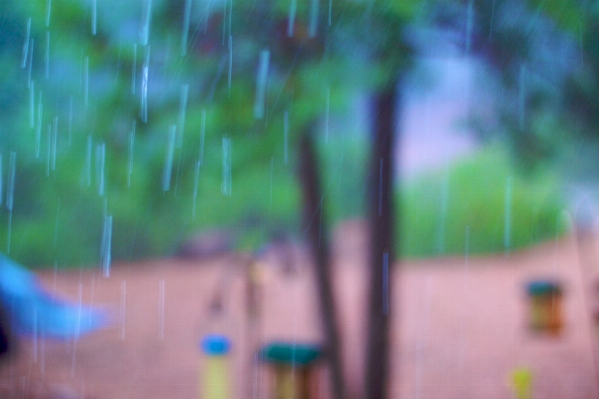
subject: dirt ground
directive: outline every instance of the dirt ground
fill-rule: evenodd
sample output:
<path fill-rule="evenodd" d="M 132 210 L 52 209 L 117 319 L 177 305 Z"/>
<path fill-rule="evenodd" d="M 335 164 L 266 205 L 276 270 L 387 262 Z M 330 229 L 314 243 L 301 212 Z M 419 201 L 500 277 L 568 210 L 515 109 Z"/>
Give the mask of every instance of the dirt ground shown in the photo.
<path fill-rule="evenodd" d="M 392 278 L 392 347 L 391 396 L 403 398 L 473 398 L 500 399 L 513 397 L 509 382 L 510 371 L 519 367 L 529 368 L 533 376 L 533 398 L 554 399 L 599 398 L 595 360 L 597 339 L 590 315 L 599 305 L 595 284 L 599 271 L 596 255 L 599 238 L 590 236 L 582 248 L 572 236 L 519 253 L 481 258 L 474 257 L 398 263 Z M 231 357 L 231 385 L 235 398 L 268 397 L 269 373 L 263 368 L 253 367 L 245 308 L 244 270 L 239 257 L 225 257 L 199 262 L 166 259 L 134 264 L 114 264 L 109 278 L 103 278 L 100 271 L 45 272 L 41 274 L 44 284 L 58 295 L 109 309 L 114 323 L 105 330 L 67 342 L 23 340 L 17 357 L 0 368 L 0 397 L 7 398 L 103 399 L 134 398 L 144 399 L 197 398 L 205 359 L 198 349 L 198 341 L 207 332 L 220 330 L 230 335 L 233 343 Z M 257 342 L 276 340 L 320 342 L 320 330 L 312 274 L 306 256 L 299 251 L 296 256 L 300 261 L 295 274 L 285 275 L 272 257 L 264 259 L 262 315 Z M 360 392 L 363 369 L 365 329 L 365 267 L 366 246 L 360 233 L 350 226 L 336 236 L 334 273 L 346 377 L 351 395 Z M 538 277 L 556 278 L 564 284 L 564 332 L 558 337 L 533 334 L 526 328 L 527 308 L 524 286 L 527 281 Z M 221 318 L 209 317 L 208 304 L 219 286 L 226 292 L 225 313 Z M 324 398 L 327 394 L 326 371 L 323 367 L 320 391 Z"/>

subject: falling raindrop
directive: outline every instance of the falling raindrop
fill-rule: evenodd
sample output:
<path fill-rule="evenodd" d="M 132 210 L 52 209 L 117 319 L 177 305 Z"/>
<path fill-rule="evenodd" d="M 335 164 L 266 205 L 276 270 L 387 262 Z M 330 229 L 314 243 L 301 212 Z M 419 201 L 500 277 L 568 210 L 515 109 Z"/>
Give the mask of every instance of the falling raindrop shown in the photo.
<path fill-rule="evenodd" d="M 11 150 L 9 158 L 9 170 L 7 188 L 7 194 L 6 207 L 9 213 L 8 226 L 7 249 L 7 254 L 10 254 L 11 242 L 12 220 L 13 211 L 14 193 L 16 170 L 16 152 L 12 151 Z"/>
<path fill-rule="evenodd" d="M 56 247 L 58 239 L 58 235 L 60 216 L 60 200 L 57 201 L 57 206 L 55 222 L 54 236 L 54 240 L 53 244 L 55 248 Z M 56 278 L 56 269 L 55 270 L 55 280 Z M 56 263 L 55 266 L 56 267 Z"/>
<path fill-rule="evenodd" d="M 35 86 L 34 81 L 32 81 L 29 88 L 29 97 L 30 119 L 30 127 L 33 128 L 35 127 Z"/>
<path fill-rule="evenodd" d="M 328 143 L 329 135 L 329 130 L 330 102 L 330 89 L 331 88 L 327 87 L 326 92 L 326 99 L 325 120 L 325 143 Z"/>
<path fill-rule="evenodd" d="M 230 98 L 231 87 L 232 81 L 232 74 L 233 56 L 233 52 L 232 35 L 229 35 L 228 38 L 228 94 Z"/>
<path fill-rule="evenodd" d="M 192 0 L 185 0 L 184 16 L 183 21 L 182 37 L 181 46 L 181 57 L 185 57 L 187 53 L 188 39 L 190 23 L 191 10 Z"/>
<path fill-rule="evenodd" d="M 82 317 L 83 305 L 83 286 L 82 281 L 78 282 L 78 296 L 77 294 L 78 302 L 78 306 L 77 319 L 75 332 L 74 337 L 77 341 L 80 338 L 81 332 Z"/>
<path fill-rule="evenodd" d="M 135 95 L 136 89 L 136 82 L 137 62 L 137 44 L 135 43 L 133 44 L 132 71 L 131 88 L 131 92 L 134 96 Z"/>
<path fill-rule="evenodd" d="M 270 168 L 270 181 L 269 200 L 269 210 L 272 210 L 273 187 L 274 165 L 274 159 L 275 158 L 271 157 Z"/>
<path fill-rule="evenodd" d="M 165 280 L 160 278 L 158 287 L 159 295 L 158 307 L 159 325 L 159 335 L 160 339 L 164 339 L 165 305 Z"/>
<path fill-rule="evenodd" d="M 283 122 L 284 144 L 284 164 L 287 165 L 288 163 L 288 145 L 289 123 L 289 112 L 285 110 L 284 115 Z"/>
<path fill-rule="evenodd" d="M 170 190 L 172 170 L 174 154 L 176 133 L 177 129 L 177 125 L 171 125 L 169 130 L 167 148 L 165 164 L 162 181 L 162 190 L 166 192 Z"/>
<path fill-rule="evenodd" d="M 465 232 L 465 274 L 466 272 L 465 279 L 468 275 L 469 267 L 469 258 L 470 238 L 470 226 L 467 226 Z"/>
<path fill-rule="evenodd" d="M 494 22 L 495 6 L 495 0 L 492 0 L 491 16 L 490 20 L 489 33 L 488 40 L 491 41 L 493 29 Z"/>
<path fill-rule="evenodd" d="M 203 164 L 204 142 L 205 140 L 206 120 L 206 111 L 207 110 L 203 109 L 201 115 L 201 123 L 200 140 L 199 161 L 200 164 Z"/>
<path fill-rule="evenodd" d="M 84 93 L 84 104 L 86 108 L 88 106 L 89 94 L 89 58 L 87 55 L 84 59 L 83 69 L 84 79 L 83 87 Z"/>
<path fill-rule="evenodd" d="M 147 122 L 148 107 L 147 103 L 148 85 L 149 64 L 150 58 L 150 47 L 149 45 L 145 47 L 145 52 L 144 63 L 142 69 L 141 97 L 141 119 L 144 123 Z"/>
<path fill-rule="evenodd" d="M 507 180 L 506 185 L 505 195 L 505 199 L 504 222 L 504 247 L 507 253 L 511 244 L 511 222 L 512 214 L 511 216 L 512 206 L 512 177 L 510 176 Z"/>
<path fill-rule="evenodd" d="M 140 36 L 140 44 L 143 46 L 148 46 L 150 27 L 152 11 L 152 0 L 145 0 L 143 4 L 142 18 Z"/>
<path fill-rule="evenodd" d="M 46 9 L 45 22 L 45 26 L 48 27 L 49 27 L 50 23 L 51 10 L 51 6 L 52 0 L 47 0 L 46 3 Z"/>
<path fill-rule="evenodd" d="M 317 32 L 318 25 L 319 9 L 319 0 L 311 0 L 310 5 L 309 16 L 309 20 L 308 33 L 311 38 L 315 37 Z"/>
<path fill-rule="evenodd" d="M 40 91 L 38 99 L 38 111 L 36 131 L 36 137 L 35 158 L 39 158 L 40 154 L 41 140 L 42 116 L 43 112 L 42 95 L 42 92 Z"/>
<path fill-rule="evenodd" d="M 181 86 L 180 101 L 180 105 L 178 122 L 177 137 L 177 148 L 180 148 L 182 145 L 184 132 L 186 113 L 188 98 L 189 86 L 190 85 L 186 84 Z"/>
<path fill-rule="evenodd" d="M 89 187 L 91 186 L 91 173 L 92 151 L 92 146 L 93 144 L 91 135 L 88 135 L 87 140 L 86 157 L 85 170 L 84 168 L 85 182 L 86 186 Z"/>
<path fill-rule="evenodd" d="M 21 68 L 23 69 L 27 66 L 27 62 L 30 43 L 31 20 L 31 19 L 32 18 L 29 18 L 27 24 L 25 41 L 24 42 L 22 56 L 21 64 Z"/>
<path fill-rule="evenodd" d="M 199 182 L 200 172 L 201 162 L 197 161 L 195 165 L 194 181 L 193 196 L 192 217 L 194 221 L 196 217 L 196 205 L 199 188 Z"/>
<path fill-rule="evenodd" d="M 3 158 L 1 154 L 0 155 L 0 206 L 2 205 L 3 201 Z"/>
<path fill-rule="evenodd" d="M 72 141 L 72 134 L 73 114 L 73 97 L 71 96 L 69 100 L 69 104 L 68 123 L 68 142 L 69 146 L 71 145 Z"/>
<path fill-rule="evenodd" d="M 113 215 L 106 215 L 104 219 L 103 232 L 102 236 L 101 251 L 101 262 L 103 277 L 107 278 L 110 277 L 111 257 L 112 230 L 113 220 Z"/>
<path fill-rule="evenodd" d="M 328 15 L 327 22 L 329 27 L 331 26 L 332 22 L 332 0 L 329 0 L 328 5 Z"/>
<path fill-rule="evenodd" d="M 447 215 L 448 202 L 449 194 L 449 176 L 447 172 L 441 186 L 441 198 L 440 215 L 438 227 L 437 238 L 437 253 L 442 255 L 445 251 L 445 235 Z"/>
<path fill-rule="evenodd" d="M 91 0 L 92 4 L 92 11 L 91 30 L 91 34 L 95 36 L 97 32 L 97 1 L 95 0 Z"/>
<path fill-rule="evenodd" d="M 98 195 L 103 196 L 105 192 L 105 177 L 106 151 L 106 147 L 105 143 L 101 143 L 96 145 L 96 179 L 98 187 Z"/>
<path fill-rule="evenodd" d="M 46 41 L 45 62 L 45 75 L 46 79 L 49 79 L 50 71 L 50 31 L 46 31 Z"/>
<path fill-rule="evenodd" d="M 389 312 L 389 255 L 386 251 L 383 255 L 383 285 L 382 289 L 383 303 L 383 314 L 388 316 Z"/>
<path fill-rule="evenodd" d="M 131 185 L 131 179 L 133 171 L 134 148 L 135 141 L 136 127 L 136 120 L 132 120 L 132 129 L 129 135 L 129 150 L 128 169 L 127 182 L 129 188 Z"/>
<path fill-rule="evenodd" d="M 32 79 L 31 80 L 32 72 L 32 62 L 33 56 L 34 42 L 34 38 L 30 39 L 29 51 L 28 66 L 27 65 L 28 71 L 28 87 L 31 85 Z"/>
<path fill-rule="evenodd" d="M 263 119 L 265 110 L 265 105 L 266 87 L 269 67 L 270 53 L 268 50 L 262 50 L 260 54 L 259 64 L 257 78 L 257 85 L 255 102 L 254 107 L 254 117 L 257 119 Z"/>
<path fill-rule="evenodd" d="M 58 122 L 59 120 L 58 116 L 55 116 L 53 122 L 52 135 L 51 146 L 52 144 L 51 163 L 51 171 L 55 171 L 56 167 L 57 147 L 58 126 Z"/>
<path fill-rule="evenodd" d="M 519 110 L 519 127 L 521 130 L 524 129 L 525 119 L 525 112 L 526 90 L 525 84 L 526 74 L 526 68 L 524 64 L 520 65 L 519 78 Z"/>
<path fill-rule="evenodd" d="M 40 341 L 40 373 L 42 377 L 43 378 L 45 374 L 45 339 L 43 335 L 42 334 Z"/>
<path fill-rule="evenodd" d="M 380 217 L 382 216 L 383 204 L 383 169 L 384 161 L 382 157 L 381 156 L 379 163 L 379 191 L 378 212 L 378 216 Z"/>
<path fill-rule="evenodd" d="M 222 179 L 221 192 L 225 195 L 230 196 L 232 192 L 231 171 L 231 139 L 227 137 L 223 137 L 222 142 Z"/>
<path fill-rule="evenodd" d="M 468 4 L 467 14 L 466 35 L 466 53 L 470 53 L 471 49 L 472 33 L 473 28 L 474 8 L 474 1 L 470 0 Z"/>
<path fill-rule="evenodd" d="M 288 19 L 287 34 L 288 37 L 292 37 L 294 34 L 294 28 L 297 10 L 297 0 L 291 0 L 290 4 L 289 13 Z"/>
<path fill-rule="evenodd" d="M 33 363 L 37 364 L 38 358 L 38 334 L 39 336 L 38 327 L 38 308 L 37 304 L 34 304 L 33 309 L 33 330 L 32 334 L 33 336 L 33 340 L 32 357 Z"/>
<path fill-rule="evenodd" d="M 52 125 L 48 123 L 47 130 L 47 135 L 46 156 L 46 175 L 48 178 L 50 174 L 51 158 L 52 136 Z"/>
<path fill-rule="evenodd" d="M 121 329 L 121 340 L 124 341 L 125 339 L 126 313 L 126 289 L 127 287 L 126 280 L 121 281 L 121 311 L 120 315 Z"/>

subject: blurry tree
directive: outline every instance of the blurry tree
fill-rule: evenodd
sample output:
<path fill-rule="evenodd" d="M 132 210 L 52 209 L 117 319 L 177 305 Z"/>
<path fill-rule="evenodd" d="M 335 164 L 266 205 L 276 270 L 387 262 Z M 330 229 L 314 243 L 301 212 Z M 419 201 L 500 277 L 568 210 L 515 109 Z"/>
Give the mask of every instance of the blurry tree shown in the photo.
<path fill-rule="evenodd" d="M 558 134 L 559 115 L 564 93 L 568 85 L 568 78 L 578 66 L 579 53 L 573 38 L 556 25 L 544 10 L 544 6 L 533 1 L 517 0 L 454 0 L 456 1 L 430 3 L 424 15 L 425 24 L 441 30 L 465 56 L 470 56 L 482 61 L 486 68 L 487 74 L 481 81 L 483 88 L 492 93 L 493 102 L 475 105 L 473 111 L 473 125 L 484 140 L 495 140 L 500 136 L 510 145 L 518 161 L 528 168 L 537 165 L 560 155 L 564 141 L 563 135 Z"/>

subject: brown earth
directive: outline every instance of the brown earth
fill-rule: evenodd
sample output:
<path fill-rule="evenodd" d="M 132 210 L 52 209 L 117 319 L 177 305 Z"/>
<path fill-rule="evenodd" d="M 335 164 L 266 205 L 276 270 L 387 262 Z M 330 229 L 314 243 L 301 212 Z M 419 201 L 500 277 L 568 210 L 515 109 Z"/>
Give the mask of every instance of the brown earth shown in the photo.
<path fill-rule="evenodd" d="M 577 241 L 571 237 L 519 253 L 481 258 L 474 257 L 406 262 L 399 264 L 392 279 L 392 347 L 391 398 L 513 398 L 508 376 L 515 367 L 527 367 L 533 372 L 533 397 L 547 399 L 578 399 L 599 398 L 595 364 L 596 337 L 590 314 L 599 306 L 599 297 L 593 289 L 599 270 L 595 252 L 599 240 L 590 236 L 581 252 Z M 48 288 L 67 298 L 110 307 L 114 321 L 110 328 L 69 342 L 41 341 L 22 341 L 18 356 L 0 369 L 0 398 L 59 398 L 118 399 L 197 398 L 204 360 L 198 349 L 198 341 L 207 332 L 219 328 L 231 336 L 233 343 L 231 358 L 231 384 L 236 398 L 267 397 L 268 373 L 262 368 L 254 374 L 248 345 L 243 261 L 241 256 L 228 256 L 202 262 L 166 259 L 133 264 L 114 264 L 109 278 L 102 278 L 100 271 L 43 272 L 41 277 Z M 269 258 L 264 259 L 262 315 L 259 340 L 320 341 L 320 330 L 312 276 L 306 256 L 298 252 L 299 266 L 295 274 L 286 274 Z M 359 234 L 349 228 L 336 238 L 334 277 L 343 340 L 345 373 L 351 393 L 360 392 L 364 356 L 365 246 Z M 564 330 L 559 338 L 534 334 L 526 329 L 527 305 L 524 290 L 525 282 L 536 277 L 558 278 L 564 285 Z M 226 292 L 223 320 L 209 317 L 209 303 L 220 286 Z M 323 395 L 328 392 L 325 369 L 320 390 Z"/>

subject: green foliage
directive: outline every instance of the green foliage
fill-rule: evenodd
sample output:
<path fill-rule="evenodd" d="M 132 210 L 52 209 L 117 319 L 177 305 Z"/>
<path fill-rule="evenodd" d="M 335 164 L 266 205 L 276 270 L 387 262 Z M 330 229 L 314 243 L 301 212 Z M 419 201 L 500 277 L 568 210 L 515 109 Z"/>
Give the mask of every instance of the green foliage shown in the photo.
<path fill-rule="evenodd" d="M 408 183 L 401 196 L 398 223 L 400 230 L 398 246 L 403 257 L 422 257 L 436 255 L 464 255 L 466 251 L 470 254 L 486 254 L 516 250 L 544 240 L 555 238 L 563 234 L 566 227 L 562 218 L 562 205 L 557 184 L 550 176 L 523 177 L 511 165 L 506 152 L 495 147 L 487 150 L 471 159 L 460 163 L 450 168 L 445 176 L 436 175 Z"/>

